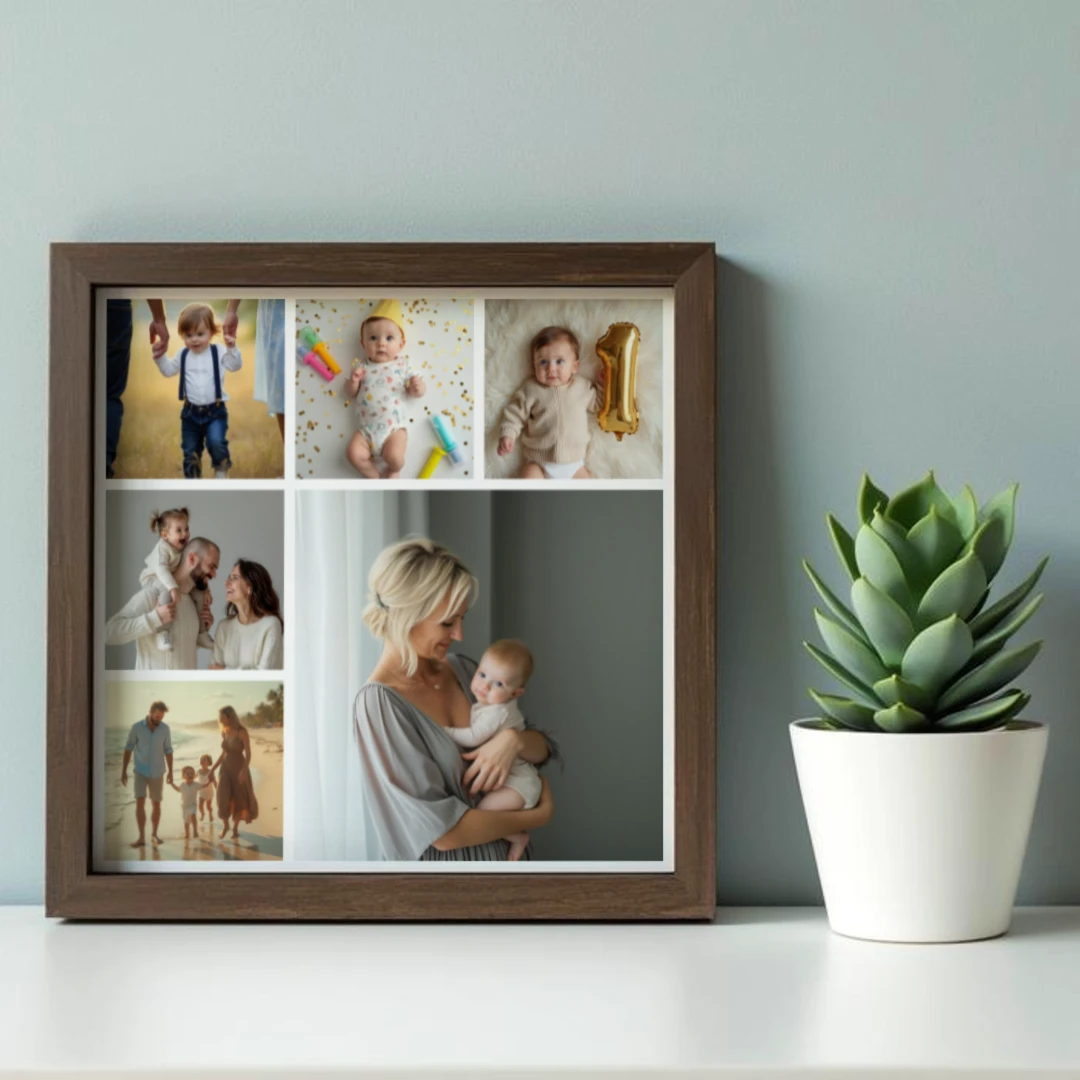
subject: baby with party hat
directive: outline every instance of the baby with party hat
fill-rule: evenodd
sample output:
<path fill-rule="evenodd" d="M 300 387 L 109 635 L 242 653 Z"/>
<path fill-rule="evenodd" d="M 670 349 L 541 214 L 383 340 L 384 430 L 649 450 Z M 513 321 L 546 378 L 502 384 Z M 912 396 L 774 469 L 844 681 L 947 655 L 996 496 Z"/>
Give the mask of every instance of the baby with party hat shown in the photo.
<path fill-rule="evenodd" d="M 386 467 L 386 479 L 398 479 L 405 462 L 408 434 L 405 402 L 408 397 L 422 397 L 427 389 L 421 376 L 411 370 L 408 359 L 402 352 L 405 345 L 405 323 L 399 299 L 382 299 L 361 325 L 361 341 L 364 357 L 353 370 L 346 386 L 346 395 L 354 400 L 356 431 L 347 445 L 347 457 L 352 466 L 366 479 L 379 479 L 381 475 L 378 465 L 380 458 Z"/>

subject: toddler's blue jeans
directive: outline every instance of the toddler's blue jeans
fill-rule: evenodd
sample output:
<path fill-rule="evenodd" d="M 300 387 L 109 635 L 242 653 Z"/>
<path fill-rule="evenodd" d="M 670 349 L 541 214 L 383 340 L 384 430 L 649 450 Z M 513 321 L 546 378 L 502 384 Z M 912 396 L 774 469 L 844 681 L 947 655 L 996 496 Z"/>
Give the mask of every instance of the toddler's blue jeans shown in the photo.
<path fill-rule="evenodd" d="M 201 477 L 201 461 L 204 445 L 209 452 L 214 469 L 231 466 L 227 436 L 228 424 L 228 412 L 224 402 L 201 406 L 185 402 L 181 414 L 181 444 L 183 456 L 183 472 L 186 479 L 197 479 Z"/>

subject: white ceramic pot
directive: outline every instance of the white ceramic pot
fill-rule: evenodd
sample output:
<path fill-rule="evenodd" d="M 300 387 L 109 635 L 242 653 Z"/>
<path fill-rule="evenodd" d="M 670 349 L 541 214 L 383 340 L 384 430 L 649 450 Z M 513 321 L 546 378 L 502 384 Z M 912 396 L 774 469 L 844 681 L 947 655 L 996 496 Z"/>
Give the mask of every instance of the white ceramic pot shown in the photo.
<path fill-rule="evenodd" d="M 834 931 L 851 937 L 900 942 L 950 942 L 982 939 L 1003 934 L 1008 930 L 1040 781 L 1048 735 L 1046 726 L 1018 721 L 1001 731 L 922 735 L 848 732 L 823 729 L 814 720 L 800 720 L 790 726 L 797 772 L 830 924 Z"/>

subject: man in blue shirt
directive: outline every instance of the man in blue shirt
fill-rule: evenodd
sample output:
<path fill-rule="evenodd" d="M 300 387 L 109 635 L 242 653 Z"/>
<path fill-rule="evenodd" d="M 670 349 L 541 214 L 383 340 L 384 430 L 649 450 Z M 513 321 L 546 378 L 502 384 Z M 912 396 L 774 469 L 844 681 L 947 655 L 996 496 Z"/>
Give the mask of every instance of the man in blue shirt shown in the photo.
<path fill-rule="evenodd" d="M 161 843 L 158 833 L 161 811 L 161 803 L 164 783 L 173 784 L 173 751 L 169 726 L 162 721 L 168 706 L 157 700 L 150 707 L 148 716 L 131 726 L 123 757 L 121 782 L 126 788 L 128 767 L 134 754 L 136 817 L 139 833 L 138 839 L 130 845 L 136 848 L 145 846 L 145 827 L 146 823 L 145 800 L 148 793 L 152 804 L 152 842 L 156 845 Z"/>

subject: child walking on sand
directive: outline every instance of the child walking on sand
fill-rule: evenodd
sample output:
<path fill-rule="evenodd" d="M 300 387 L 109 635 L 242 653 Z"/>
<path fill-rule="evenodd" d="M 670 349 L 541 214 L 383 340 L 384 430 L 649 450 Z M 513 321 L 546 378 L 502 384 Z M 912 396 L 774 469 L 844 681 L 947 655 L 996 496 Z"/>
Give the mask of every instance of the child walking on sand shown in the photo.
<path fill-rule="evenodd" d="M 181 770 L 182 782 L 179 786 L 170 780 L 170 786 L 181 795 L 181 806 L 184 823 L 184 830 L 185 840 L 189 839 L 189 828 L 191 838 L 198 838 L 198 827 L 196 817 L 196 804 L 199 793 L 202 789 L 197 781 L 195 769 L 191 766 L 186 766 Z"/>
<path fill-rule="evenodd" d="M 202 457 L 204 446 L 209 452 L 217 480 L 227 479 L 231 462 L 228 443 L 228 397 L 224 389 L 224 372 L 241 370 L 242 358 L 233 334 L 223 335 L 225 349 L 221 350 L 211 339 L 222 331 L 209 304 L 193 303 L 183 309 L 178 320 L 178 329 L 185 346 L 174 358 L 163 355 L 155 360 L 163 376 L 170 377 L 179 373 L 179 398 L 183 403 L 181 414 L 181 442 L 184 478 L 199 479 L 202 474 Z"/>
<path fill-rule="evenodd" d="M 175 604 L 179 601 L 180 595 L 174 576 L 180 562 L 183 550 L 190 538 L 190 526 L 189 511 L 185 506 L 159 512 L 153 511 L 150 524 L 151 531 L 158 534 L 159 540 L 147 557 L 139 579 L 142 585 L 150 584 L 157 587 L 156 597 L 158 604 L 170 603 Z M 156 633 L 156 645 L 162 651 L 173 651 L 170 627 L 166 626 Z M 204 591 L 200 602 L 205 608 L 206 596 Z"/>
<path fill-rule="evenodd" d="M 484 653 L 473 677 L 470 688 L 476 701 L 471 710 L 469 728 L 443 728 L 458 745 L 472 750 L 503 729 L 525 730 L 526 725 L 517 703 L 533 670 L 532 654 L 522 642 L 507 639 L 494 642 Z M 516 810 L 533 808 L 539 800 L 542 785 L 537 768 L 517 757 L 503 787 L 486 794 L 476 808 L 488 810 Z M 519 861 L 529 842 L 529 833 L 521 832 L 503 838 L 510 842 L 509 861 Z"/>
<path fill-rule="evenodd" d="M 380 479 L 380 472 L 376 462 L 380 457 L 387 467 L 386 479 L 397 479 L 404 467 L 408 437 L 406 399 L 426 394 L 426 385 L 421 376 L 411 370 L 408 360 L 402 353 L 405 343 L 405 323 L 399 300 L 383 299 L 361 325 L 361 342 L 365 357 L 353 370 L 346 384 L 346 395 L 354 400 L 356 431 L 347 445 L 347 459 L 364 478 Z"/>
<path fill-rule="evenodd" d="M 211 755 L 205 754 L 200 757 L 200 768 L 197 773 L 197 779 L 200 786 L 198 800 L 199 819 L 202 820 L 205 812 L 208 816 L 210 822 L 214 821 L 213 814 L 214 793 L 216 786 L 216 781 L 211 770 L 213 759 Z"/>
<path fill-rule="evenodd" d="M 500 456 L 510 453 L 520 434 L 525 460 L 520 477 L 527 479 L 590 479 L 591 475 L 583 463 L 589 438 L 588 413 L 596 414 L 603 404 L 605 372 L 602 367 L 595 384 L 578 375 L 580 347 L 577 336 L 566 327 L 550 326 L 539 331 L 530 342 L 529 353 L 533 373 L 521 386 L 502 414 L 497 451 Z"/>

